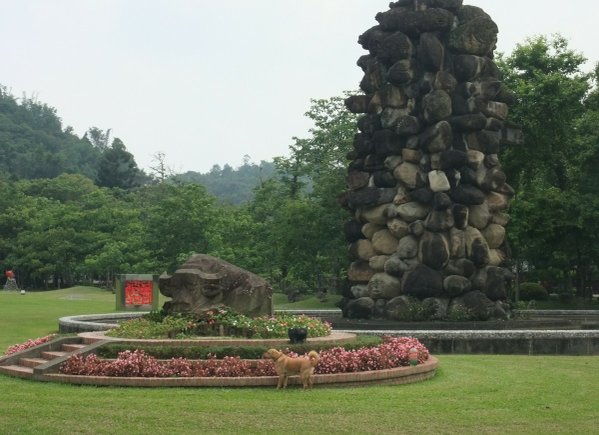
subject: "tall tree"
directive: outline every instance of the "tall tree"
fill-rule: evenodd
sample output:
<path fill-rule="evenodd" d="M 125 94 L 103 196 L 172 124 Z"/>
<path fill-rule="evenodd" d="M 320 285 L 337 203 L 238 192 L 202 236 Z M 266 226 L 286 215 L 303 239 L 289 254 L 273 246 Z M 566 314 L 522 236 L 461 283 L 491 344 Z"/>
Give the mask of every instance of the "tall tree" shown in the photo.
<path fill-rule="evenodd" d="M 127 190 L 139 186 L 145 182 L 148 177 L 138 167 L 133 155 L 127 150 L 124 144 L 119 138 L 115 138 L 112 142 L 111 146 L 103 150 L 98 169 L 97 182 L 99 186 L 114 188 L 119 188 Z"/>
<path fill-rule="evenodd" d="M 584 56 L 570 49 L 566 40 L 558 35 L 550 39 L 540 36 L 518 45 L 512 54 L 499 63 L 504 73 L 504 81 L 518 96 L 517 102 L 511 108 L 511 118 L 522 125 L 525 136 L 524 146 L 505 149 L 502 159 L 508 179 L 518 190 L 511 209 L 512 221 L 508 230 L 516 258 L 527 264 L 532 277 L 557 284 L 565 291 L 571 286 L 571 277 L 586 274 L 592 264 L 596 264 L 596 249 L 592 247 L 599 242 L 592 228 L 598 224 L 596 209 L 589 213 L 589 206 L 595 207 L 594 203 L 586 200 L 580 189 L 582 177 L 581 154 L 593 148 L 581 146 L 581 121 L 587 114 L 586 99 L 592 84 L 592 75 L 582 71 Z M 583 295 L 585 288 L 584 283 L 577 278 L 578 291 Z"/>

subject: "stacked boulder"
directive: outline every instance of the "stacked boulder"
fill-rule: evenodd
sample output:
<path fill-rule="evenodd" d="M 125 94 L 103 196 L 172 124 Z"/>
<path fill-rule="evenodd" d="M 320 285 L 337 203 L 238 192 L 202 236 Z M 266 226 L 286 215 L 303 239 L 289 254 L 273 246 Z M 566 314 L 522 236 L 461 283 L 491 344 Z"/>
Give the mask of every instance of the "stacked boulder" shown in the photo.
<path fill-rule="evenodd" d="M 341 305 L 345 317 L 360 318 L 380 317 L 394 320 L 465 318 L 481 320 L 507 317 L 506 288 L 512 274 L 505 266 L 509 253 L 504 229 L 509 219 L 506 211 L 514 193 L 501 169 L 498 155 L 501 145 L 522 143 L 521 130 L 507 120 L 508 106 L 516 97 L 501 83 L 501 73 L 492 59 L 497 39 L 498 27 L 481 8 L 461 4 L 463 0 L 400 0 L 390 4 L 390 10 L 376 15 L 378 24 L 361 35 L 358 41 L 368 53 L 357 60 L 365 75 L 359 86 L 364 93 L 347 98 L 346 105 L 351 112 L 362 114 L 349 158 L 347 190 L 342 199 L 343 205 L 352 211 L 354 218 L 344 226 L 352 262 L 348 270 L 350 286 Z"/>

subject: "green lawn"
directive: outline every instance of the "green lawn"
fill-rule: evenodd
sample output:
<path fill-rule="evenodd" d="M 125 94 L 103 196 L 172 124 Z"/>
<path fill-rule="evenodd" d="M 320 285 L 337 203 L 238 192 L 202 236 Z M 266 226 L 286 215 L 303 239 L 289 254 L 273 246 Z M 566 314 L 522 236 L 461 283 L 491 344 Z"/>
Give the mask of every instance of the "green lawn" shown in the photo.
<path fill-rule="evenodd" d="M 568 434 L 597 433 L 599 410 L 599 357 L 547 357 L 456 355 L 439 355 L 440 365 L 437 376 L 431 380 L 413 385 L 352 388 L 317 388 L 306 393 L 295 387 L 282 392 L 271 388 L 262 389 L 200 388 L 147 389 L 76 386 L 33 382 L 0 375 L 0 434 L 121 434 L 164 433 L 169 434 L 240 433 L 313 433 L 390 434 L 402 433 L 431 434 L 520 434 L 559 433 Z M 107 312 L 114 310 L 114 295 L 101 290 L 80 287 L 75 289 L 22 295 L 0 292 L 0 351 L 14 343 L 41 336 L 57 329 L 57 317 L 72 314 Z"/>
<path fill-rule="evenodd" d="M 295 309 L 337 309 L 336 303 L 340 301 L 342 297 L 339 295 L 329 295 L 326 300 L 327 301 L 322 302 L 315 296 L 303 296 L 301 300 L 292 303 L 288 301 L 287 295 L 280 293 L 273 293 L 273 301 L 276 309 L 292 310 Z"/>

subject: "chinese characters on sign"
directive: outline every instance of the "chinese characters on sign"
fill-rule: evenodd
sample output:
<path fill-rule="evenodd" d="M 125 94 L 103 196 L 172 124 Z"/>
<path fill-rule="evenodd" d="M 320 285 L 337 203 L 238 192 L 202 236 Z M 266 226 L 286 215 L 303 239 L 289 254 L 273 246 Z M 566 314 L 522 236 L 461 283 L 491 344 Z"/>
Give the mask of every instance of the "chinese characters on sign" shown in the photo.
<path fill-rule="evenodd" d="M 159 297 L 158 285 L 157 284 L 158 276 L 150 274 L 122 274 L 118 276 L 115 284 L 116 302 L 116 310 L 141 311 L 146 311 L 158 309 Z"/>
<path fill-rule="evenodd" d="M 125 281 L 125 305 L 152 305 L 153 287 L 153 282 L 150 280 L 146 281 L 138 280 Z"/>

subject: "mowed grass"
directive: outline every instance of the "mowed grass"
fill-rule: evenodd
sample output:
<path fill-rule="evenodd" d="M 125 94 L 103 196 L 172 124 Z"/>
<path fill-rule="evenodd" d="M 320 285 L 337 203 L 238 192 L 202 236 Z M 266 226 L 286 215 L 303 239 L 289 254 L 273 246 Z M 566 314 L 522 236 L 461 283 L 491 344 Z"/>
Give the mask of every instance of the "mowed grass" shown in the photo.
<path fill-rule="evenodd" d="M 326 388 L 317 386 L 310 392 L 294 387 L 282 392 L 271 388 L 242 389 L 222 388 L 172 388 L 154 389 L 76 386 L 28 381 L 0 375 L 0 434 L 140 434 L 153 433 L 186 434 L 222 433 L 229 434 L 315 433 L 388 434 L 406 433 L 429 434 L 481 434 L 598 433 L 599 397 L 599 357 L 581 357 L 559 356 L 551 357 L 459 355 L 439 355 L 440 367 L 435 378 L 418 384 L 353 388 Z M 79 288 L 73 294 L 66 290 L 20 295 L 0 293 L 0 351 L 12 344 L 57 330 L 57 317 L 72 314 L 107 312 L 114 310 L 114 294 L 95 289 Z"/>

